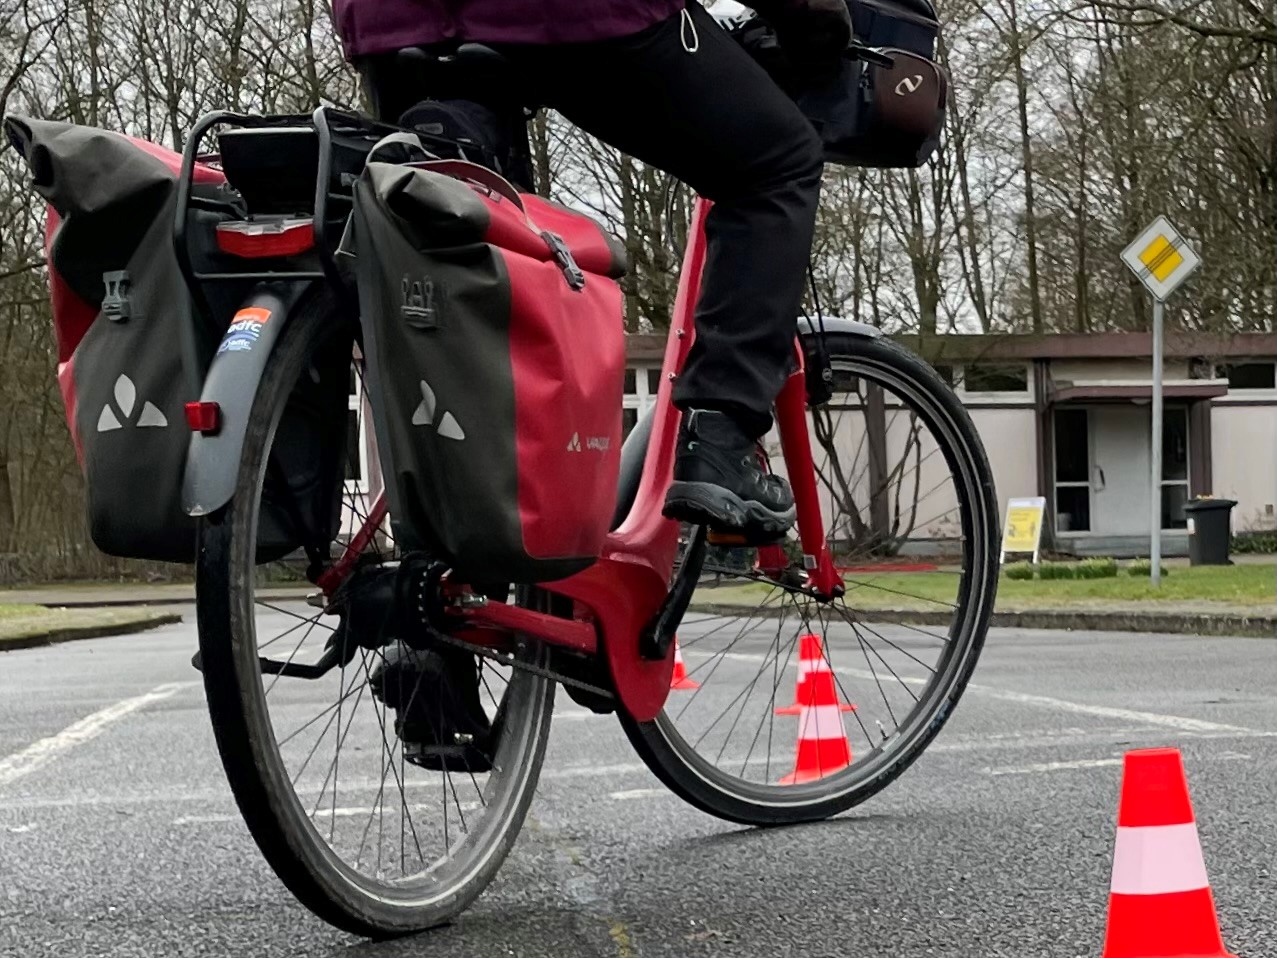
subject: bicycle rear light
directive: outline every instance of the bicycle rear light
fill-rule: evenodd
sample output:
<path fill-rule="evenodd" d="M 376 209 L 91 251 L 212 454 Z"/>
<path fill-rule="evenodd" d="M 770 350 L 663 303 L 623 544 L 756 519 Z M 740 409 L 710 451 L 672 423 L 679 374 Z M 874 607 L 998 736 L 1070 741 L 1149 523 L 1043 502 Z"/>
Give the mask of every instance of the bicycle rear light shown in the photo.
<path fill-rule="evenodd" d="M 220 426 L 220 406 L 217 402 L 209 401 L 193 401 L 185 404 L 185 414 L 188 425 L 192 431 L 204 434 L 216 433 Z"/>
<path fill-rule="evenodd" d="M 268 258 L 294 256 L 313 248 L 315 244 L 313 220 L 309 218 L 287 218 L 223 223 L 216 227 L 217 245 L 222 252 L 242 258 Z"/>

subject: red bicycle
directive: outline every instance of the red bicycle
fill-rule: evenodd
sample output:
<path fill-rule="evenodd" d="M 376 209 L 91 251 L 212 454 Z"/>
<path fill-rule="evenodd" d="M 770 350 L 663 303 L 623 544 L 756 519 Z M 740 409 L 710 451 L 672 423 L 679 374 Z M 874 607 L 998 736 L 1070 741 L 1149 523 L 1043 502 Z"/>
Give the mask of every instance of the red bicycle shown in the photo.
<path fill-rule="evenodd" d="M 701 810 L 734 822 L 768 826 L 822 819 L 852 807 L 884 788 L 920 756 L 951 714 L 977 662 L 993 607 L 998 571 L 996 498 L 985 452 L 966 412 L 934 369 L 871 327 L 836 319 L 798 321 L 795 338 L 798 366 L 775 403 L 776 427 L 762 445 L 794 486 L 798 526 L 785 542 L 750 549 L 665 520 L 660 510 L 671 475 L 679 417 L 669 395 L 694 336 L 693 315 L 704 259 L 706 201 L 697 203 L 655 405 L 626 441 L 614 529 L 597 564 L 562 582 L 516 588 L 513 603 L 489 596 L 433 566 L 406 578 L 366 448 L 353 425 L 343 528 L 325 554 L 308 556 L 309 578 L 319 586 L 305 606 L 276 588 L 300 579 L 295 560 L 259 563 L 260 524 L 279 512 L 261 506 L 275 495 L 270 466 L 278 443 L 300 441 L 277 430 L 299 381 L 320 376 L 316 355 L 355 355 L 350 376 L 352 423 L 369 433 L 356 321 L 329 259 L 311 291 L 290 308 L 253 396 L 231 501 L 202 523 L 197 573 L 201 664 L 221 756 L 240 809 L 257 843 L 280 878 L 316 914 L 342 928 L 370 936 L 398 935 L 437 925 L 461 913 L 492 880 L 519 832 L 542 772 L 558 683 L 587 711 L 615 714 L 641 761 L 677 795 Z M 427 647 L 472 659 L 491 732 L 472 771 L 433 762 L 405 738 L 401 716 L 418 707 L 444 709 L 440 687 L 422 671 L 410 688 L 390 689 L 393 662 Z M 848 742 L 851 761 L 791 785 L 799 729 L 784 707 L 792 705 L 801 637 L 819 636 L 841 707 L 822 713 Z M 322 207 L 329 178 L 325 155 L 332 112 L 317 111 Z M 317 208 L 313 226 L 321 253 L 337 245 L 324 237 L 328 216 Z M 588 793 L 589 767 L 558 770 Z M 689 675 L 671 692 L 677 644 Z M 225 115 L 201 125 L 188 149 L 188 179 L 196 142 Z"/>

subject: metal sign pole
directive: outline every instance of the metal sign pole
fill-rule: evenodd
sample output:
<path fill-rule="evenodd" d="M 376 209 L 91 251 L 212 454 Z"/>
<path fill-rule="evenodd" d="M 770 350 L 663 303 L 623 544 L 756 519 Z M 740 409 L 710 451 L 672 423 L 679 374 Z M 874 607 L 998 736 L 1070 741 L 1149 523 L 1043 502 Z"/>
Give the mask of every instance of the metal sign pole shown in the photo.
<path fill-rule="evenodd" d="M 1161 298 L 1154 296 L 1152 357 L 1153 361 L 1152 404 L 1152 417 L 1150 438 L 1151 456 L 1150 524 L 1151 540 L 1150 548 L 1151 568 L 1151 582 L 1154 587 L 1160 587 L 1161 575 L 1161 517 L 1162 507 L 1161 482 L 1162 478 L 1163 386 L 1163 353 L 1164 303 Z"/>
<path fill-rule="evenodd" d="M 1122 259 L 1151 293 L 1154 300 L 1152 349 L 1153 371 L 1150 438 L 1150 548 L 1151 580 L 1154 587 L 1160 587 L 1161 575 L 1163 383 L 1164 302 L 1200 265 L 1201 261 L 1194 249 L 1164 216 L 1160 216 L 1122 252 Z"/>

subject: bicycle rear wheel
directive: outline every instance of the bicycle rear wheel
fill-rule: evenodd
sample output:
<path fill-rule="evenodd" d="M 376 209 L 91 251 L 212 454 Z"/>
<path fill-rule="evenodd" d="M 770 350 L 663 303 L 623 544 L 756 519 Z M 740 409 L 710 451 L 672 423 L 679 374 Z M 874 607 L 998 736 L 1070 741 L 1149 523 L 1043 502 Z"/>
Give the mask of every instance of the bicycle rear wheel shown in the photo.
<path fill-rule="evenodd" d="M 807 413 L 828 541 L 847 587 L 845 597 L 823 604 L 807 591 L 796 532 L 777 550 L 710 548 L 699 563 L 680 558 L 674 580 L 697 579 L 695 597 L 677 632 L 689 677 L 654 722 L 621 721 L 640 756 L 669 788 L 702 811 L 744 824 L 775 825 L 822 819 L 852 807 L 886 787 L 922 754 L 949 718 L 976 665 L 994 605 L 999 571 L 997 498 L 985 452 L 967 412 L 931 367 L 890 340 L 828 335 L 836 392 L 831 402 Z M 830 672 L 819 693 L 805 692 L 808 671 Z M 810 659 L 798 664 L 804 646 Z"/>
<path fill-rule="evenodd" d="M 481 706 L 501 735 L 494 735 L 481 771 L 420 768 L 421 750 L 404 741 L 393 709 L 386 705 L 387 657 L 406 648 L 407 628 L 385 644 L 349 622 L 356 580 L 335 591 L 325 611 L 305 603 L 304 559 L 256 563 L 268 476 L 284 410 L 302 376 L 316 382 L 333 368 L 314 359 L 328 349 L 352 354 L 354 328 L 321 298 L 297 310 L 271 355 L 254 405 L 233 501 L 201 528 L 197 583 L 201 659 L 208 702 L 221 758 L 240 811 L 263 854 L 286 886 L 317 915 L 342 929 L 376 938 L 415 932 L 448 921 L 464 910 L 494 877 L 522 826 L 543 761 L 553 705 L 553 681 L 476 656 Z M 351 650 L 350 661 L 315 680 L 267 672 L 260 659 L 312 664 L 334 646 Z M 400 558 L 386 530 L 360 559 L 353 576 L 371 576 Z M 367 515 L 368 497 L 357 481 L 345 485 L 342 532 L 349 536 Z M 399 703 L 443 711 L 442 695 L 419 675 L 410 689 L 398 688 Z M 362 361 L 352 363 L 353 415 L 357 421 L 364 411 Z M 517 665 L 545 666 L 545 649 L 527 642 L 514 655 Z M 346 390 L 346 372 L 341 368 L 333 389 Z M 347 448 L 356 477 L 359 447 Z"/>

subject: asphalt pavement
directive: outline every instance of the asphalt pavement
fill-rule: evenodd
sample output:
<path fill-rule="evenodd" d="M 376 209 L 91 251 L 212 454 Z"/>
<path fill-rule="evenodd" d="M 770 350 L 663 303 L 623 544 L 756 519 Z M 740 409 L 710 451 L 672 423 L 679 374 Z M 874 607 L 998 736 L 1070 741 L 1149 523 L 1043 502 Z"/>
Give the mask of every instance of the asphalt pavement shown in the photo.
<path fill-rule="evenodd" d="M 453 926 L 400 942 L 370 944 L 333 930 L 296 904 L 267 868 L 236 813 L 215 752 L 201 687 L 188 662 L 196 642 L 190 609 L 185 621 L 150 633 L 0 654 L 0 956 L 117 956 L 519 956 L 614 958 L 706 956 L 1098 956 L 1101 948 L 1122 752 L 1130 748 L 1173 745 L 1183 749 L 1226 941 L 1241 958 L 1277 954 L 1277 892 L 1272 875 L 1277 832 L 1273 785 L 1277 771 L 1277 642 L 1249 639 L 994 630 L 968 695 L 935 745 L 903 779 L 858 809 L 824 824 L 763 832 L 731 826 L 692 810 L 664 790 L 631 753 L 614 719 L 588 716 L 561 695 L 546 771 L 522 838 L 492 888 Z"/>

